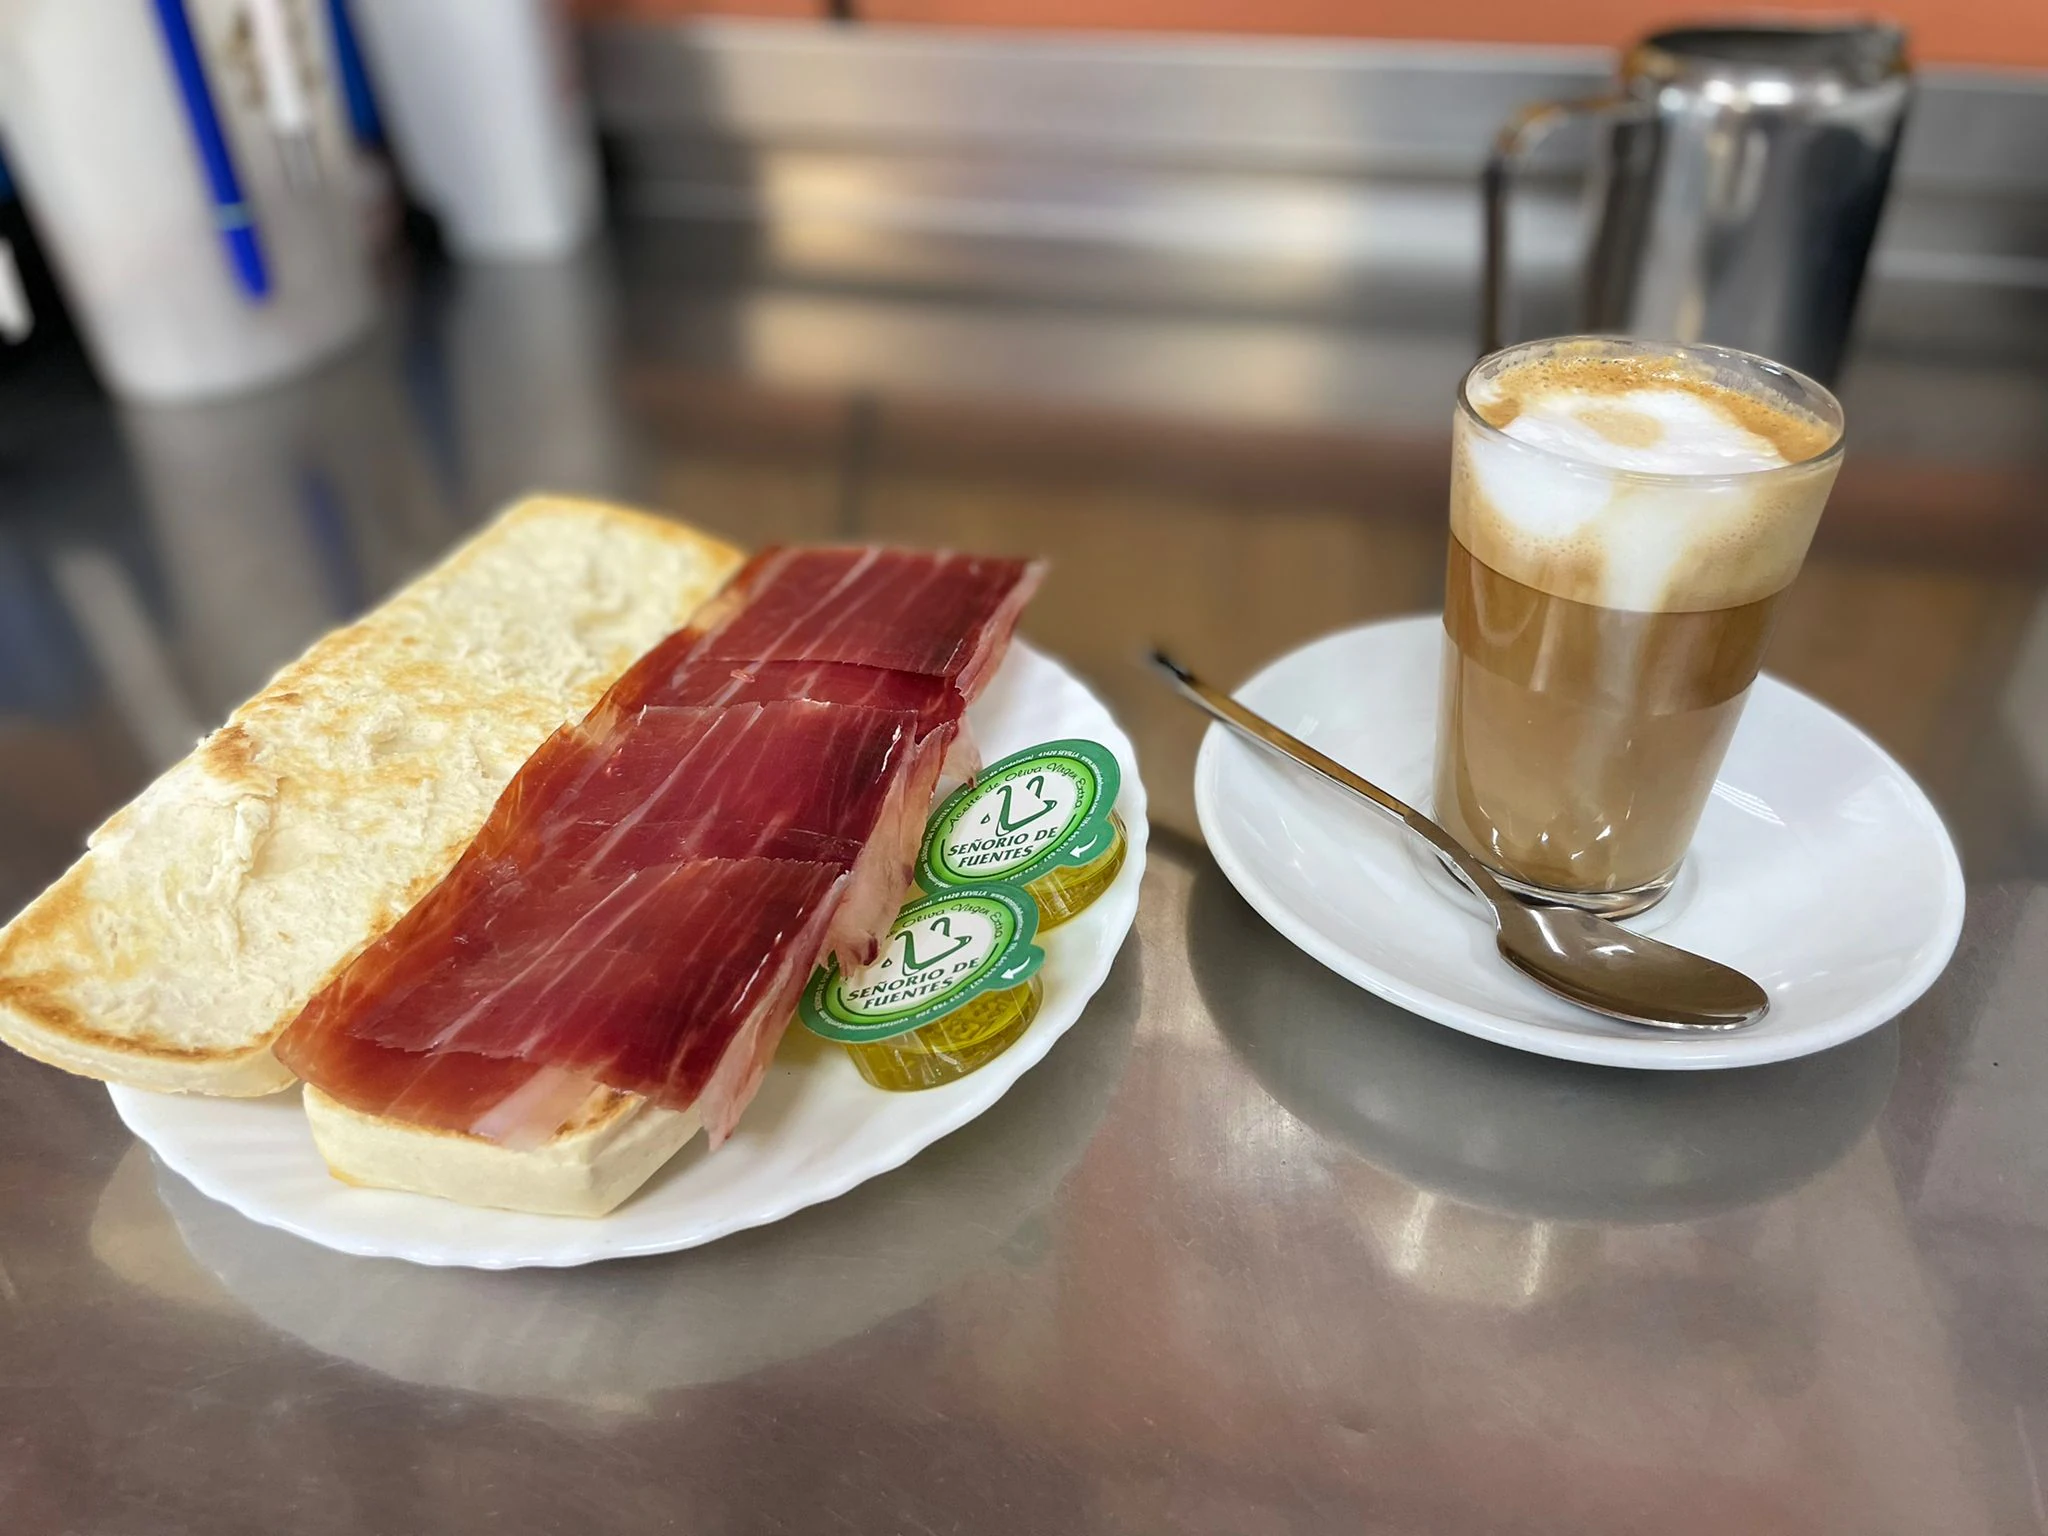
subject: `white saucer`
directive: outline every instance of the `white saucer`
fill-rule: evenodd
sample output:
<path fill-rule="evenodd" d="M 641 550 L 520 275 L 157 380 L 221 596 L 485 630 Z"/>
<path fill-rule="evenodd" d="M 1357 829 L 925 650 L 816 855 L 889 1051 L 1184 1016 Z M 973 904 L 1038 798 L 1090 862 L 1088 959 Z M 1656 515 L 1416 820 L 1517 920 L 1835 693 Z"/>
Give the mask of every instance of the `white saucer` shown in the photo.
<path fill-rule="evenodd" d="M 1046 936 L 1041 1010 L 1016 1044 L 970 1076 L 935 1089 L 897 1095 L 868 1086 L 845 1051 L 792 1027 L 738 1130 L 715 1155 L 700 1136 L 618 1210 L 597 1221 L 484 1209 L 402 1192 L 351 1187 L 331 1178 L 316 1148 L 296 1091 L 244 1100 L 161 1094 L 110 1085 L 114 1106 L 129 1128 L 200 1191 L 251 1218 L 345 1253 L 487 1269 L 567 1265 L 680 1250 L 780 1219 L 888 1171 L 985 1112 L 1073 1026 L 1105 980 L 1136 916 L 1148 834 L 1145 791 L 1132 745 L 1096 696 L 1060 664 L 1018 641 L 969 713 L 976 741 L 989 761 L 1047 739 L 1081 737 L 1109 746 L 1123 770 L 1117 808 L 1126 828 L 1127 861 L 1108 889 L 1086 911 Z"/>
<path fill-rule="evenodd" d="M 1196 804 L 1202 830 L 1218 865 L 1255 910 L 1300 949 L 1352 982 L 1439 1023 L 1522 1050 L 1604 1065 L 1673 1070 L 1739 1067 L 1793 1058 L 1841 1043 L 1880 1025 L 1920 997 L 1945 967 L 1959 936 L 1965 900 L 1959 859 L 1936 811 L 1902 768 L 1852 724 L 1796 690 L 1766 676 L 1752 693 L 1677 888 L 1633 926 L 1743 969 L 1768 989 L 1772 1008 L 1760 1023 L 1736 1034 L 1675 1037 L 1620 1025 L 1558 999 L 1499 959 L 1483 911 L 1391 822 L 1277 758 L 1212 725 L 1196 763 Z M 1428 808 L 1442 624 L 1428 616 L 1381 623 L 1329 636 L 1277 660 L 1238 690 L 1240 700 L 1402 798 Z"/>

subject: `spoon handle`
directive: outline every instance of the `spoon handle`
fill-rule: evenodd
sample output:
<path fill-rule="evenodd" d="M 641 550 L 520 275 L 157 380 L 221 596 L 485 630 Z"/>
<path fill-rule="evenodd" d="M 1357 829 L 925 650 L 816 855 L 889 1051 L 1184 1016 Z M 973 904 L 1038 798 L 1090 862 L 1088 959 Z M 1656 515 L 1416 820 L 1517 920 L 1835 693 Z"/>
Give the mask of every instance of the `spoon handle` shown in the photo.
<path fill-rule="evenodd" d="M 1432 819 L 1200 679 L 1161 650 L 1152 651 L 1152 661 L 1170 677 L 1183 694 L 1213 718 L 1241 734 L 1361 798 L 1429 843 L 1473 892 L 1492 907 L 1514 900 L 1483 866 Z"/>

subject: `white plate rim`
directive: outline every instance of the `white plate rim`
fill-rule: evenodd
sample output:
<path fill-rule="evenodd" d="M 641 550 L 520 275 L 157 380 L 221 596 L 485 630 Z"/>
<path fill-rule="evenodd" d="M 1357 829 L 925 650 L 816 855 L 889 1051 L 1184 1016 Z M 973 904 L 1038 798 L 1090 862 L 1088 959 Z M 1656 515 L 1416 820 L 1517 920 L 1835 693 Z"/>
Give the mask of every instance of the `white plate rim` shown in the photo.
<path fill-rule="evenodd" d="M 1922 941 L 1920 962 L 1874 998 L 1803 1030 L 1748 1036 L 1736 1034 L 1679 1040 L 1663 1037 L 1626 1038 L 1581 1034 L 1460 1004 L 1365 961 L 1298 920 L 1288 903 L 1266 883 L 1231 841 L 1219 805 L 1219 782 L 1225 753 L 1255 751 L 1218 722 L 1209 725 L 1198 752 L 1194 785 L 1197 820 L 1210 853 L 1226 877 L 1261 918 L 1306 954 L 1348 981 L 1426 1019 L 1505 1046 L 1594 1065 L 1655 1070 L 1719 1070 L 1789 1060 L 1847 1042 L 1893 1019 L 1926 992 L 1945 970 L 1960 939 L 1967 901 L 1960 859 L 1942 816 L 1916 780 L 1861 728 L 1819 700 L 1768 673 L 1757 686 L 1784 693 L 1828 728 L 1842 731 L 1887 768 L 1909 792 L 1911 806 L 1938 844 L 1942 868 L 1940 920 Z M 1376 631 L 1441 624 L 1440 614 L 1412 614 L 1381 620 L 1322 635 L 1278 657 L 1241 684 L 1234 695 L 1257 709 L 1259 693 L 1320 648 L 1351 642 Z"/>
<path fill-rule="evenodd" d="M 1020 638 L 1012 644 L 1012 656 L 1046 667 L 1090 717 L 1086 730 L 1111 749 L 1124 773 L 1116 808 L 1125 825 L 1126 857 L 1118 876 L 1085 915 L 1096 920 L 1086 929 L 1064 924 L 1060 932 L 1095 931 L 1099 939 L 1057 999 L 1050 990 L 1031 1029 L 1010 1049 L 965 1079 L 935 1092 L 947 1094 L 946 1107 L 915 1131 L 782 1200 L 755 1205 L 736 1218 L 679 1222 L 674 1229 L 636 1239 L 604 1240 L 608 1218 L 559 1218 L 592 1239 L 543 1251 L 382 1242 L 354 1236 L 256 1200 L 247 1187 L 221 1172 L 152 1114 L 168 1100 L 178 1107 L 199 1106 L 227 1115 L 248 1102 L 271 1104 L 283 1095 L 256 1101 L 169 1095 L 108 1083 L 109 1095 L 123 1124 L 169 1167 L 203 1193 L 260 1223 L 350 1255 L 477 1269 L 554 1268 L 680 1251 L 776 1221 L 837 1197 L 896 1168 L 984 1113 L 1077 1022 L 1103 984 L 1135 923 L 1149 840 L 1148 800 L 1134 746 L 1101 699 L 1066 666 Z M 526 1220 L 521 1214 L 463 1207 L 471 1220 L 500 1215 Z M 376 1191 L 377 1195 L 439 1206 L 433 1197 Z"/>

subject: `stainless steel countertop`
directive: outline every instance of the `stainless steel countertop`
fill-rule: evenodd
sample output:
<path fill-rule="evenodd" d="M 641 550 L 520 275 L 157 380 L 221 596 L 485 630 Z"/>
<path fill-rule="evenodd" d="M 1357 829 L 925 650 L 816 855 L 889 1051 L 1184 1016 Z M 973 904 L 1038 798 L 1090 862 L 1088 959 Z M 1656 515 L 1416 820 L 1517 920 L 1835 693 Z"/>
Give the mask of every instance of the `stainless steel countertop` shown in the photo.
<path fill-rule="evenodd" d="M 1860 721 L 1923 780 L 1958 834 L 1971 887 L 1962 951 L 1934 991 L 1897 1023 L 1822 1057 L 1748 1072 L 1666 1077 L 1571 1066 L 1503 1051 L 1404 1015 L 1324 973 L 1253 919 L 1203 851 L 1189 805 L 1197 721 L 1137 671 L 1136 651 L 1156 638 L 1224 678 L 1331 627 L 1434 605 L 1440 585 L 1449 387 L 1468 351 L 1462 298 L 1394 302 L 1343 325 L 1125 309 L 1066 313 L 980 298 L 721 286 L 663 239 L 639 238 L 566 268 L 419 276 L 378 338 L 306 381 L 252 400 L 181 409 L 108 408 L 61 354 L 0 378 L 0 907 L 26 901 L 100 818 L 319 630 L 375 598 L 515 491 L 540 484 L 648 501 L 744 538 L 868 537 L 1047 552 L 1058 566 L 1027 627 L 1097 683 L 1137 737 L 1159 819 L 1138 927 L 1106 991 L 1071 1037 L 985 1119 L 840 1201 L 697 1252 L 563 1273 L 447 1273 L 342 1257 L 244 1222 L 157 1167 L 120 1127 L 100 1086 L 0 1054 L 0 1526 L 20 1536 L 629 1532 L 1663 1532 L 2024 1533 L 2048 1524 L 2048 432 L 2048 303 L 1881 287 L 1845 395 L 1855 425 L 1850 468 L 1785 617 L 1772 666 Z"/>

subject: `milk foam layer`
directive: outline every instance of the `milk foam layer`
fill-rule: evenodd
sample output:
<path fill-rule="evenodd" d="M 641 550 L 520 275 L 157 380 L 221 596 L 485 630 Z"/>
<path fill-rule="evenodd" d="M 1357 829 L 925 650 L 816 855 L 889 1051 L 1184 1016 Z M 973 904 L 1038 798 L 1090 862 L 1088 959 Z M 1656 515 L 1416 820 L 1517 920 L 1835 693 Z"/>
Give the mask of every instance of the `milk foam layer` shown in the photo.
<path fill-rule="evenodd" d="M 1780 468 L 1788 461 L 1774 442 L 1750 430 L 1717 402 L 1675 387 L 1651 387 L 1604 395 L 1576 389 L 1551 390 L 1527 399 L 1502 429 L 1515 440 L 1597 465 L 1649 474 L 1714 475 Z"/>
<path fill-rule="evenodd" d="M 1473 556 L 1500 573 L 1561 598 L 1636 611 L 1698 611 L 1737 606 L 1771 596 L 1796 576 L 1840 460 L 1824 454 L 1836 435 L 1833 427 L 1789 405 L 1731 387 L 1679 357 L 1653 352 L 1608 357 L 1579 346 L 1557 352 L 1541 351 L 1470 379 L 1466 397 L 1494 432 L 1459 414 L 1454 451 L 1452 530 Z"/>

